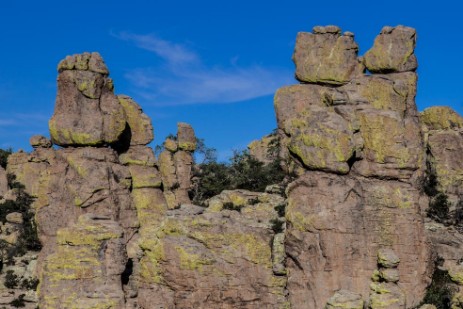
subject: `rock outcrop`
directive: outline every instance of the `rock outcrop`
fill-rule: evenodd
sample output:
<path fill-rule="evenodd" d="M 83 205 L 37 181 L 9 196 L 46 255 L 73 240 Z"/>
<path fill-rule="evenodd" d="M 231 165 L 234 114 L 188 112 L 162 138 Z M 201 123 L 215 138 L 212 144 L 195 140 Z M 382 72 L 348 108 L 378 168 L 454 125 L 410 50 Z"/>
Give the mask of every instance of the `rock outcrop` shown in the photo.
<path fill-rule="evenodd" d="M 296 76 L 306 84 L 284 87 L 275 94 L 275 106 L 280 136 L 294 162 L 292 169 L 301 176 L 287 187 L 288 200 L 286 244 L 289 300 L 294 308 L 323 308 L 335 291 L 343 289 L 359 294 L 367 301 L 370 297 L 370 277 L 377 268 L 377 252 L 385 248 L 392 248 L 400 258 L 401 287 L 406 298 L 401 301 L 400 308 L 410 308 L 419 304 L 430 281 L 430 249 L 425 233 L 421 212 L 428 199 L 421 191 L 420 180 L 425 171 L 425 148 L 414 98 L 416 93 L 416 61 L 413 63 L 414 30 L 402 27 L 385 27 L 364 59 L 357 57 L 357 47 L 352 34 L 341 36 L 340 29 L 315 27 L 313 34 L 299 33 L 295 52 Z M 367 75 L 361 74 L 363 62 L 371 72 L 389 73 Z M 406 50 L 401 48 L 383 49 L 384 44 L 407 45 Z M 317 72 L 318 76 L 302 77 L 301 72 Z M 342 59 L 342 65 L 335 65 L 333 61 Z M 336 88 L 323 84 L 336 84 Z"/>
<path fill-rule="evenodd" d="M 164 189 L 164 193 L 169 209 L 174 209 L 183 204 L 192 204 L 188 192 L 191 187 L 193 156 L 192 154 L 196 148 L 196 139 L 193 128 L 188 123 L 177 123 L 178 130 L 176 138 L 167 138 L 164 144 L 164 150 L 159 156 L 159 165 Z"/>
<path fill-rule="evenodd" d="M 351 309 L 416 308 L 421 303 L 435 267 L 435 258 L 440 257 L 439 271 L 446 271 L 459 290 L 452 298 L 453 308 L 463 308 L 462 224 L 452 224 L 462 221 L 463 143 L 463 118 L 447 107 L 433 107 L 419 114 L 415 106 L 416 84 L 415 30 L 402 26 L 384 28 L 364 57 L 357 57 L 358 47 L 353 34 L 332 26 L 314 28 L 313 33 L 299 33 L 293 57 L 299 84 L 281 88 L 276 92 L 274 101 L 278 127 L 277 134 L 250 145 L 251 156 L 265 163 L 282 162 L 288 174 L 284 182 L 268 186 L 265 193 L 229 189 L 207 200 L 202 207 L 192 204 L 189 195 L 197 139 L 190 124 L 178 123 L 177 134 L 166 139 L 158 159 L 148 145 L 154 138 L 152 122 L 133 99 L 124 95 L 115 95 L 107 67 L 98 52 L 67 56 L 58 66 L 58 91 L 54 113 L 49 123 L 51 139 L 35 135 L 29 140 L 34 150 L 30 154 L 20 151 L 9 156 L 6 171 L 0 167 L 0 204 L 9 212 L 0 214 L 0 262 L 9 261 L 0 276 L 0 306 L 25 302 L 26 308 L 98 308 L 115 309 L 234 308 Z M 41 244 L 21 257 L 5 257 L 5 250 L 20 244 L 27 226 L 29 232 L 37 231 Z M 453 219 L 436 222 L 433 217 L 426 218 L 437 196 L 449 205 Z M 25 202 L 31 205 L 12 211 L 12 203 Z"/>
<path fill-rule="evenodd" d="M 279 151 L 280 147 L 279 142 L 278 135 L 274 134 L 269 135 L 265 136 L 259 140 L 255 140 L 250 143 L 247 147 L 249 151 L 249 154 L 257 160 L 265 164 L 269 164 L 279 158 Z"/>
<path fill-rule="evenodd" d="M 85 53 L 80 55 L 69 56 L 59 63 L 58 90 L 54 114 L 49 123 L 51 137 L 54 144 L 62 146 L 93 146 L 115 143 L 126 128 L 126 116 L 123 107 L 113 93 L 113 82 L 108 76 L 109 72 L 101 56 L 97 53 Z"/>

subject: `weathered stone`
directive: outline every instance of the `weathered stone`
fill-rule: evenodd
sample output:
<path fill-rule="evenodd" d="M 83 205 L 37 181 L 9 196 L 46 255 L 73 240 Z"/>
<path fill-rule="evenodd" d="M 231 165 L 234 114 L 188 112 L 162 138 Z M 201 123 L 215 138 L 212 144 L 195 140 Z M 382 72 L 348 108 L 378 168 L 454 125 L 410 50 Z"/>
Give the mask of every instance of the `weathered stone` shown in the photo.
<path fill-rule="evenodd" d="M 178 150 L 178 146 L 176 141 L 170 138 L 166 138 L 166 140 L 164 142 L 164 148 L 169 151 L 172 152 L 176 152 Z"/>
<path fill-rule="evenodd" d="M 125 268 L 127 260 L 123 239 L 123 230 L 116 222 L 88 214 L 79 217 L 78 222 L 70 227 L 58 230 L 57 235 L 57 250 L 45 258 L 40 280 L 42 282 L 39 294 L 39 305 L 48 308 L 56 308 L 60 307 L 69 308 L 73 307 L 80 308 L 121 308 L 124 303 L 124 293 L 121 286 L 120 277 Z"/>
<path fill-rule="evenodd" d="M 340 30 L 336 27 L 322 27 L 318 28 L 314 28 L 314 33 L 299 32 L 297 36 L 295 50 L 293 56 L 293 60 L 296 66 L 296 78 L 303 82 L 334 84 L 344 84 L 351 80 L 353 76 L 357 75 L 363 71 L 357 59 L 358 47 L 352 36 L 346 36 L 340 35 Z"/>
<path fill-rule="evenodd" d="M 194 151 L 196 148 L 196 139 L 194 131 L 190 124 L 184 123 L 179 122 L 177 125 L 178 133 L 177 131 L 177 136 L 178 148 L 182 150 L 189 151 Z"/>
<path fill-rule="evenodd" d="M 379 270 L 379 274 L 380 278 L 384 280 L 386 282 L 397 283 L 399 280 L 400 279 L 398 270 L 397 269 L 385 268 Z"/>
<path fill-rule="evenodd" d="M 156 165 L 156 159 L 152 148 L 145 146 L 131 146 L 127 151 L 119 155 L 119 160 L 121 164 L 128 165 L 134 165 L 147 166 L 152 167 Z"/>
<path fill-rule="evenodd" d="M 264 164 L 268 164 L 272 162 L 279 157 L 278 137 L 276 134 L 272 134 L 263 137 L 262 139 L 252 141 L 247 147 L 249 151 L 249 154 L 257 160 L 264 163 Z"/>
<path fill-rule="evenodd" d="M 372 283 L 370 287 L 371 291 L 368 308 L 373 309 L 406 309 L 406 301 L 404 292 L 394 283 Z"/>
<path fill-rule="evenodd" d="M 23 219 L 23 215 L 20 213 L 16 212 L 12 212 L 12 213 L 7 214 L 5 218 L 6 218 L 6 221 L 11 223 L 18 224 L 22 224 L 24 220 Z"/>
<path fill-rule="evenodd" d="M 141 276 L 142 287 L 139 291 L 138 304 L 147 308 L 169 307 L 222 308 L 271 308 L 288 306 L 284 293 L 286 281 L 285 276 L 274 276 L 272 269 L 272 249 L 270 245 L 272 234 L 265 228 L 253 225 L 237 211 L 226 210 L 193 215 L 188 212 L 183 213 L 188 207 L 170 211 L 161 223 L 152 227 L 150 238 L 141 244 L 148 254 L 143 260 Z M 241 269 L 239 277 L 235 276 L 237 269 Z"/>
<path fill-rule="evenodd" d="M 8 191 L 9 190 L 8 183 L 7 173 L 4 168 L 0 166 L 0 196 L 5 196 L 5 195 Z"/>
<path fill-rule="evenodd" d="M 347 290 L 339 290 L 329 299 L 324 309 L 364 309 L 364 302 L 361 295 L 351 292 Z"/>
<path fill-rule="evenodd" d="M 349 127 L 349 123 L 336 113 L 320 108 L 313 107 L 310 109 L 306 110 L 304 115 L 300 117 L 287 119 L 285 123 L 284 131 L 290 136 L 291 140 L 288 146 L 289 151 L 300 160 L 307 169 L 330 171 L 345 174 L 349 172 L 350 168 L 347 162 L 352 158 L 356 147 L 353 138 L 353 134 Z"/>
<path fill-rule="evenodd" d="M 52 142 L 47 138 L 41 135 L 35 135 L 30 138 L 30 145 L 34 148 L 48 148 L 52 147 Z"/>
<path fill-rule="evenodd" d="M 463 128 L 463 118 L 459 115 L 453 110 L 449 107 L 443 106 L 436 106 L 425 109 L 420 115 L 420 120 L 427 126 L 429 130 L 441 130 L 458 129 Z"/>
<path fill-rule="evenodd" d="M 137 165 L 130 165 L 129 170 L 132 177 L 132 189 L 147 188 L 160 188 L 162 185 L 161 177 L 159 171 L 154 167 L 143 166 Z"/>
<path fill-rule="evenodd" d="M 131 98 L 127 96 L 123 95 L 118 95 L 117 97 L 124 110 L 127 117 L 127 122 L 129 129 L 130 133 L 128 133 L 130 137 L 130 145 L 147 145 L 154 139 L 154 135 L 151 120 L 145 113 L 144 115 L 142 108 Z"/>
<path fill-rule="evenodd" d="M 463 294 L 460 290 L 459 292 L 455 293 L 452 298 L 451 301 L 451 309 L 459 309 L 463 308 Z"/>
<path fill-rule="evenodd" d="M 378 251 L 378 256 L 377 254 L 378 260 L 378 264 L 386 268 L 394 268 L 398 266 L 400 262 L 400 258 L 397 255 L 392 249 L 388 248 L 383 248 L 379 250 Z"/>
<path fill-rule="evenodd" d="M 437 188 L 441 192 L 456 198 L 463 193 L 462 189 L 463 181 L 463 137 L 460 131 L 463 126 L 463 118 L 448 107 L 434 107 L 425 110 L 420 117 L 427 128 L 426 137 L 428 152 L 428 161 L 431 165 L 432 171 L 435 175 L 437 180 Z"/>
<path fill-rule="evenodd" d="M 428 304 L 424 304 L 426 305 L 422 305 L 422 306 L 418 308 L 421 309 L 437 309 L 437 307 L 433 305 Z"/>
<path fill-rule="evenodd" d="M 126 126 L 126 116 L 123 108 L 108 85 L 110 81 L 104 74 L 89 70 L 88 63 L 91 55 L 87 53 L 82 55 L 75 55 L 59 64 L 58 91 L 54 113 L 49 122 L 50 133 L 53 143 L 62 146 L 91 146 L 117 142 Z"/>
<path fill-rule="evenodd" d="M 361 294 L 365 300 L 368 296 L 370 277 L 377 268 L 378 260 L 376 253 L 379 249 L 391 246 L 401 258 L 399 269 L 401 276 L 401 284 L 407 298 L 407 303 L 412 306 L 420 302 L 429 283 L 430 251 L 423 229 L 419 202 L 420 192 L 411 185 L 400 182 L 369 179 L 318 172 L 308 172 L 287 187 L 288 202 L 286 217 L 288 226 L 285 243 L 287 255 L 292 259 L 287 259 L 289 300 L 294 307 L 304 304 L 304 308 L 322 308 L 334 292 L 340 289 L 348 289 Z"/>
<path fill-rule="evenodd" d="M 417 68 L 417 61 L 414 52 L 416 41 L 416 31 L 412 28 L 402 26 L 398 26 L 394 28 L 388 27 L 384 27 L 379 35 L 375 40 L 374 45 L 365 55 L 364 57 L 366 68 L 371 72 L 397 72 L 412 71 Z"/>

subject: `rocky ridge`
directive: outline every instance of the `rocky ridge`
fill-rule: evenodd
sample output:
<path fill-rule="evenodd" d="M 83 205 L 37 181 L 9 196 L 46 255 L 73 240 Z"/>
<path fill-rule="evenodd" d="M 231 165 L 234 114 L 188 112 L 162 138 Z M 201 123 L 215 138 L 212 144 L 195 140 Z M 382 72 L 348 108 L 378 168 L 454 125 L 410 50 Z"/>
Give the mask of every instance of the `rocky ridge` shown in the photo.
<path fill-rule="evenodd" d="M 6 171 L 0 168 L 0 195 L 6 200 L 15 199 L 15 189 L 9 184 L 7 174 L 13 175 L 33 199 L 31 207 L 42 247 L 40 251 L 28 253 L 3 270 L 3 277 L 10 270 L 21 280 L 38 278 L 39 287 L 2 287 L 0 305 L 11 306 L 13 300 L 21 295 L 27 307 L 54 308 L 315 308 L 415 308 L 421 303 L 429 286 L 437 257 L 443 260 L 439 268 L 447 272 L 457 286 L 463 286 L 460 248 L 463 244 L 460 230 L 446 221 L 438 222 L 425 216 L 439 194 L 445 195 L 452 213 L 459 209 L 463 176 L 463 119 L 449 108 L 435 107 L 418 114 L 415 103 L 416 85 L 415 29 L 405 27 L 384 27 L 365 57 L 359 57 L 354 35 L 335 26 L 314 27 L 312 33 L 299 32 L 293 57 L 296 67 L 296 78 L 302 83 L 278 89 L 274 100 L 278 126 L 278 152 L 286 170 L 295 177 L 282 194 L 269 187 L 267 191 L 226 190 L 206 201 L 205 207 L 192 205 L 189 195 L 196 138 L 191 125 L 179 122 L 177 135 L 167 138 L 158 159 L 148 145 L 154 138 L 152 122 L 132 98 L 114 94 L 108 68 L 98 53 L 87 53 L 66 57 L 58 66 L 58 90 L 54 114 L 49 123 L 51 140 L 40 135 L 29 140 L 34 149 L 31 153 L 18 152 L 9 156 Z M 14 245 L 23 224 L 21 214 L 9 213 L 1 226 L 0 239 Z M 273 142 L 269 138 L 253 143 L 254 156 L 267 163 L 272 159 L 266 150 Z M 463 288 L 459 287 L 452 300 L 452 308 L 462 308 Z M 435 194 L 422 187 L 431 183 Z"/>

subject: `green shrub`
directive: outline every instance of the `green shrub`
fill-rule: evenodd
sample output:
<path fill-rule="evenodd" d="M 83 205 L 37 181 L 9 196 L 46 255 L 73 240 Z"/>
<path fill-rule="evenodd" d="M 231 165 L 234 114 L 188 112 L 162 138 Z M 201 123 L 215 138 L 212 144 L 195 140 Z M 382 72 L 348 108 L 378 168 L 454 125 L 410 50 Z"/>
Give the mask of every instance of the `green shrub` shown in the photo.
<path fill-rule="evenodd" d="M 23 218 L 23 222 L 18 239 L 17 243 L 13 245 L 0 241 L 0 255 L 1 263 L 12 264 L 14 261 L 13 257 L 24 255 L 28 250 L 39 251 L 42 247 L 37 235 L 37 231 L 34 219 L 34 215 L 31 209 L 31 204 L 33 203 L 33 199 L 24 189 L 23 185 L 16 181 L 14 175 L 9 175 L 8 179 L 10 188 L 15 188 L 17 197 L 15 201 L 11 200 L 5 200 L 0 206 L 0 221 L 5 224 L 6 220 L 6 216 L 13 212 L 21 213 Z"/>
<path fill-rule="evenodd" d="M 16 288 L 19 284 L 19 280 L 17 275 L 16 274 L 15 275 L 13 270 L 8 270 L 5 276 L 5 280 L 4 284 L 6 288 L 12 289 Z"/>
<path fill-rule="evenodd" d="M 453 295 L 458 289 L 451 279 L 447 271 L 441 270 L 436 267 L 435 271 L 434 271 L 431 284 L 426 291 L 422 304 L 430 304 L 435 305 L 437 309 L 451 309 L 450 303 Z"/>
<path fill-rule="evenodd" d="M 225 202 L 223 205 L 223 209 L 231 210 L 241 212 L 241 210 L 242 206 L 235 205 L 231 202 Z"/>
<path fill-rule="evenodd" d="M 14 299 L 10 304 L 11 305 L 14 307 L 18 308 L 19 307 L 25 307 L 25 303 L 24 300 L 25 294 L 20 294 L 18 298 Z"/>
<path fill-rule="evenodd" d="M 275 233 L 280 233 L 284 231 L 283 225 L 284 227 L 284 221 L 283 221 L 279 219 L 271 219 L 270 222 L 272 225 L 272 229 L 274 232 Z"/>
<path fill-rule="evenodd" d="M 21 283 L 21 288 L 23 289 L 32 290 L 36 291 L 37 289 L 38 283 L 39 285 L 39 281 L 37 278 L 33 278 L 27 279 L 23 279 Z"/>
<path fill-rule="evenodd" d="M 446 195 L 442 193 L 438 193 L 438 194 L 431 198 L 428 209 L 427 210 L 427 216 L 433 219 L 438 222 L 443 223 L 448 223 L 449 217 L 449 204 L 447 195 Z"/>
<path fill-rule="evenodd" d="M 231 188 L 231 184 L 229 172 L 229 168 L 225 163 L 212 162 L 208 162 L 193 167 L 193 171 L 192 188 L 189 192 L 190 197 L 195 204 L 202 205 L 205 200 L 219 194 L 224 190 Z"/>
<path fill-rule="evenodd" d="M 283 217 L 285 216 L 286 208 L 286 204 L 282 203 L 284 204 L 280 204 L 274 207 L 275 211 L 277 211 L 279 217 Z"/>
<path fill-rule="evenodd" d="M 12 148 L 7 148 L 9 149 L 0 149 L 0 166 L 4 168 L 5 169 L 7 165 L 7 160 L 10 154 L 11 156 L 12 152 Z"/>
<path fill-rule="evenodd" d="M 257 198 L 252 198 L 248 200 L 248 204 L 251 205 L 255 205 L 259 203 L 259 199 L 256 197 Z"/>
<path fill-rule="evenodd" d="M 202 205 L 205 200 L 220 193 L 224 190 L 244 189 L 256 192 L 263 192 L 268 185 L 282 182 L 286 175 L 280 165 L 280 160 L 277 159 L 268 164 L 264 164 L 253 157 L 247 150 L 241 151 L 235 151 L 233 156 L 227 163 L 217 162 L 215 149 L 206 147 L 202 139 L 197 139 L 197 149 L 195 153 L 199 153 L 195 160 L 197 161 L 200 156 L 202 159 L 201 163 L 197 163 L 193 167 L 192 188 L 189 193 L 192 201 L 196 204 Z M 275 147 L 268 151 L 276 152 Z M 280 147 L 278 143 L 276 147 Z"/>
<path fill-rule="evenodd" d="M 454 216 L 454 223 L 457 227 L 461 228 L 463 225 L 463 200 L 461 199 L 460 199 L 456 206 L 455 212 L 453 218 Z"/>

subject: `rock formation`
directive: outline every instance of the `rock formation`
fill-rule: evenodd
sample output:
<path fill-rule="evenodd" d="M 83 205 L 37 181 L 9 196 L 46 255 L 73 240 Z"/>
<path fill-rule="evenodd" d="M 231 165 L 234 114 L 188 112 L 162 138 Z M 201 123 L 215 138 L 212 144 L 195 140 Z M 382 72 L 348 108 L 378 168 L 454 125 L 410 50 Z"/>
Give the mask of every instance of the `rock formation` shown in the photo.
<path fill-rule="evenodd" d="M 178 129 L 177 136 L 173 139 L 168 137 L 164 143 L 164 150 L 159 156 L 159 164 L 162 180 L 164 187 L 164 193 L 169 209 L 177 208 L 182 204 L 191 204 L 188 192 L 191 186 L 192 170 L 193 158 L 192 153 L 196 148 L 196 139 L 193 128 L 188 123 L 178 123 Z"/>
<path fill-rule="evenodd" d="M 0 194 L 3 207 L 31 195 L 30 208 L 9 212 L 0 218 L 1 262 L 6 261 L 3 248 L 10 248 L 21 242 L 27 227 L 36 228 L 42 247 L 19 257 L 9 257 L 0 277 L 0 306 L 24 301 L 26 308 L 76 308 L 153 309 L 170 308 L 277 308 L 308 309 L 417 308 L 422 302 L 438 257 L 443 261 L 439 266 L 459 287 L 452 300 L 452 308 L 463 308 L 462 225 L 452 224 L 463 220 L 462 184 L 463 180 L 463 119 L 449 108 L 435 107 L 418 113 L 415 103 L 416 83 L 415 31 L 407 27 L 384 27 L 365 57 L 359 57 L 353 34 L 332 26 L 314 28 L 312 33 L 299 33 L 293 57 L 299 84 L 281 88 L 276 92 L 274 101 L 278 127 L 277 134 L 250 145 L 251 155 L 265 163 L 280 159 L 293 179 L 282 191 L 285 182 L 268 187 L 265 192 L 226 190 L 206 201 L 204 207 L 192 205 L 189 195 L 196 139 L 193 128 L 185 123 L 178 123 L 177 135 L 167 138 L 158 160 L 148 145 L 154 138 L 153 127 L 149 118 L 131 97 L 114 94 L 109 71 L 98 53 L 87 53 L 66 57 L 58 66 L 58 91 L 54 113 L 49 123 L 51 139 L 41 136 L 31 137 L 32 153 L 18 152 L 9 156 L 6 171 L 0 167 Z M 439 196 L 455 218 L 439 221 L 427 216 Z M 276 145 L 278 149 L 269 155 L 268 148 Z M 26 284 L 10 285 L 15 279 Z M 33 283 L 40 282 L 36 293 Z"/>
<path fill-rule="evenodd" d="M 275 107 L 281 140 L 295 163 L 292 168 L 301 176 L 286 189 L 288 197 L 286 244 L 289 300 L 294 308 L 323 308 L 335 291 L 342 289 L 357 293 L 367 300 L 370 293 L 370 278 L 377 268 L 377 255 L 382 249 L 394 250 L 400 258 L 400 285 L 407 299 L 394 308 L 410 308 L 419 304 L 430 281 L 430 249 L 426 238 L 421 210 L 428 198 L 420 191 L 420 180 L 425 171 L 425 150 L 415 103 L 416 79 L 413 51 L 415 40 L 414 29 L 402 27 L 393 28 L 385 27 L 364 59 L 357 57 L 357 47 L 351 33 L 341 35 L 339 27 L 315 27 L 312 34 L 299 33 L 293 58 L 296 65 L 296 76 L 305 83 L 279 89 L 275 96 Z M 381 74 L 362 75 L 365 68 Z M 403 45 L 411 47 L 403 50 Z M 390 48 L 384 49 L 386 43 Z"/>

